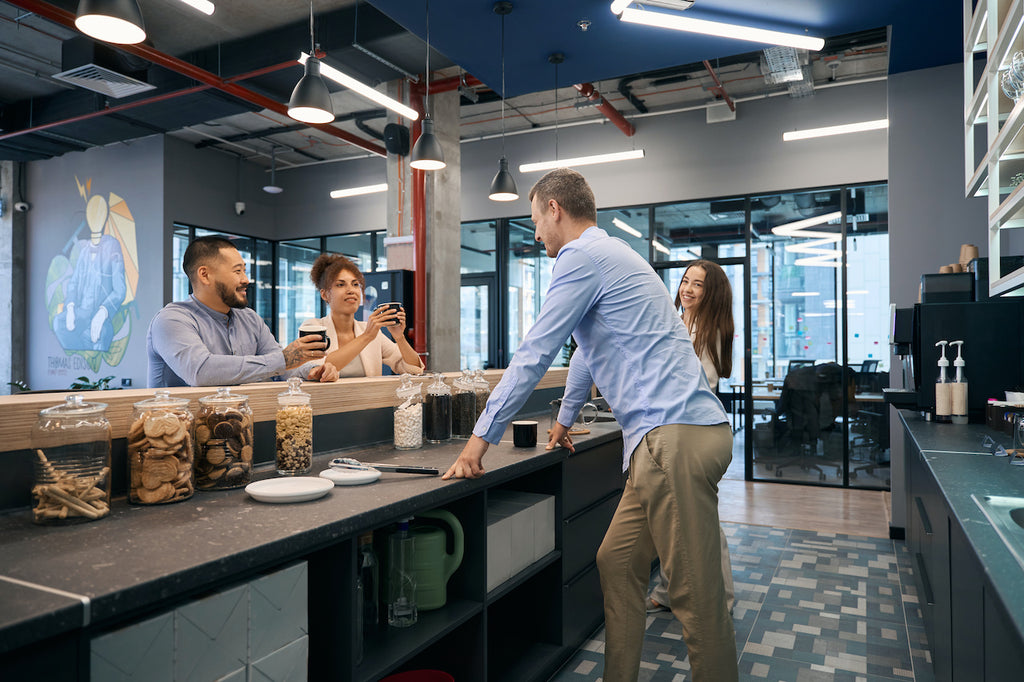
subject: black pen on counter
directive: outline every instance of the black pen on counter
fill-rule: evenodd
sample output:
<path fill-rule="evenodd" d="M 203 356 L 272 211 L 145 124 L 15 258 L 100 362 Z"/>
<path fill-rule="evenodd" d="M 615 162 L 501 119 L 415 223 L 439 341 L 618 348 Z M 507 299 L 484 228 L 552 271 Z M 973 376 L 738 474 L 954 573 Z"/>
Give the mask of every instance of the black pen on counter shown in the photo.
<path fill-rule="evenodd" d="M 335 458 L 330 462 L 330 466 L 334 468 L 338 468 L 360 470 L 375 469 L 382 472 L 407 473 L 411 474 L 434 475 L 439 475 L 439 469 L 432 467 L 409 465 L 397 465 L 377 463 L 366 463 L 350 458 Z"/>

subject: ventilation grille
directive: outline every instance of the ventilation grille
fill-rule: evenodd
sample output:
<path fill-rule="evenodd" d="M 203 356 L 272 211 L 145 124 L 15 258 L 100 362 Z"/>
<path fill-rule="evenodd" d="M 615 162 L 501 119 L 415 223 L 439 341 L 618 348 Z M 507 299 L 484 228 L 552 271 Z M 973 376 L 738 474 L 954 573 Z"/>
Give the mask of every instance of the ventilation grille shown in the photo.
<path fill-rule="evenodd" d="M 55 74 L 53 78 L 76 86 L 116 98 L 121 98 L 138 94 L 155 88 L 155 86 L 129 77 L 111 70 L 92 64 L 85 64 L 75 68 Z"/>

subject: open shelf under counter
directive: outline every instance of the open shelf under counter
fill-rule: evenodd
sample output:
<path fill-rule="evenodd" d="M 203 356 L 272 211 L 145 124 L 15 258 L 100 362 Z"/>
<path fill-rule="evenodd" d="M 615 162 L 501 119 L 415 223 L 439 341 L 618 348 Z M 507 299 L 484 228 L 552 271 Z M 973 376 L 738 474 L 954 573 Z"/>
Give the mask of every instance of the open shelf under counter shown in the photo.
<path fill-rule="evenodd" d="M 386 675 L 475 616 L 482 612 L 482 603 L 466 600 L 453 600 L 440 609 L 420 612 L 416 624 L 407 628 L 395 628 L 384 625 L 379 635 L 365 640 L 363 661 L 356 667 L 354 678 L 357 682 L 368 682 L 377 680 Z"/>
<path fill-rule="evenodd" d="M 542 557 L 518 573 L 488 592 L 487 597 L 487 602 L 493 602 L 500 599 L 511 592 L 550 565 L 558 560 L 561 556 L 561 551 L 555 550 Z"/>
<path fill-rule="evenodd" d="M 562 662 L 565 657 L 563 647 L 552 644 L 540 643 L 535 643 L 523 650 L 511 665 L 502 666 L 500 670 L 491 670 L 488 676 L 489 682 L 519 682 L 523 680 L 542 679 L 549 676 Z"/>

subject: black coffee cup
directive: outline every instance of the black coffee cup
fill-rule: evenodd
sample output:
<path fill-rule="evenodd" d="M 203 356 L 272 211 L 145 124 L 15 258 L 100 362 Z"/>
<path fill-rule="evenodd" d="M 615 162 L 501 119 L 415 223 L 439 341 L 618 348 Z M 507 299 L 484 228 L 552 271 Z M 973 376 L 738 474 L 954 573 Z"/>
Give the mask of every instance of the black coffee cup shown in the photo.
<path fill-rule="evenodd" d="M 378 304 L 374 309 L 374 313 L 382 309 L 388 309 L 388 315 L 396 314 L 402 310 L 402 304 L 398 302 L 386 302 Z M 398 323 L 396 317 L 395 321 L 390 324 Z"/>
<path fill-rule="evenodd" d="M 537 443 L 538 422 L 529 420 L 512 421 L 513 433 L 513 441 L 515 447 L 535 447 Z"/>
<path fill-rule="evenodd" d="M 302 337 L 312 335 L 318 335 L 326 345 L 323 347 L 324 353 L 329 348 L 330 340 L 327 334 L 327 329 L 324 325 L 316 324 L 306 324 L 299 327 L 299 336 Z"/>

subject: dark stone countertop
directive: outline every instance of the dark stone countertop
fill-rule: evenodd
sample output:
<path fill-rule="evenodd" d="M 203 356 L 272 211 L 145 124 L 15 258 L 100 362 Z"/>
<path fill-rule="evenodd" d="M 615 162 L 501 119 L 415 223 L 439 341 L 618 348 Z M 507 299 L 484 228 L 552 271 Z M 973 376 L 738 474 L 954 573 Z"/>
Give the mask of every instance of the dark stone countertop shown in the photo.
<path fill-rule="evenodd" d="M 1010 449 L 1010 435 L 996 432 L 982 425 L 956 425 L 925 422 L 916 411 L 901 410 L 900 415 L 910 435 L 920 449 L 954 515 L 963 529 L 994 589 L 1016 627 L 1018 636 L 1024 636 L 1024 570 L 1007 547 L 971 495 L 1024 496 L 1024 467 L 1010 465 L 1007 457 L 990 456 L 991 447 L 982 446 L 984 436 L 990 436 L 997 444 Z"/>
<path fill-rule="evenodd" d="M 336 487 L 319 500 L 292 504 L 270 504 L 254 501 L 241 489 L 197 493 L 188 500 L 170 505 L 131 506 L 122 498 L 113 500 L 110 517 L 78 525 L 45 527 L 33 524 L 27 509 L 0 517 L 0 653 L 90 624 L 113 623 L 236 581 L 241 576 L 290 561 L 364 531 L 380 527 L 421 510 L 435 507 L 567 459 L 568 450 L 544 450 L 544 418 L 540 418 L 539 444 L 535 449 L 514 448 L 509 428 L 500 444 L 491 446 L 484 458 L 486 476 L 475 480 L 442 481 L 440 477 L 385 472 L 374 484 Z M 350 456 L 366 462 L 397 463 L 436 467 L 443 473 L 454 462 L 465 441 L 453 441 L 409 451 L 396 451 L 390 442 L 316 456 L 310 476 L 319 474 L 333 456 Z M 617 423 L 591 424 L 591 435 L 576 436 L 577 453 L 621 437 Z M 256 470 L 254 480 L 276 477 L 272 466 Z"/>

